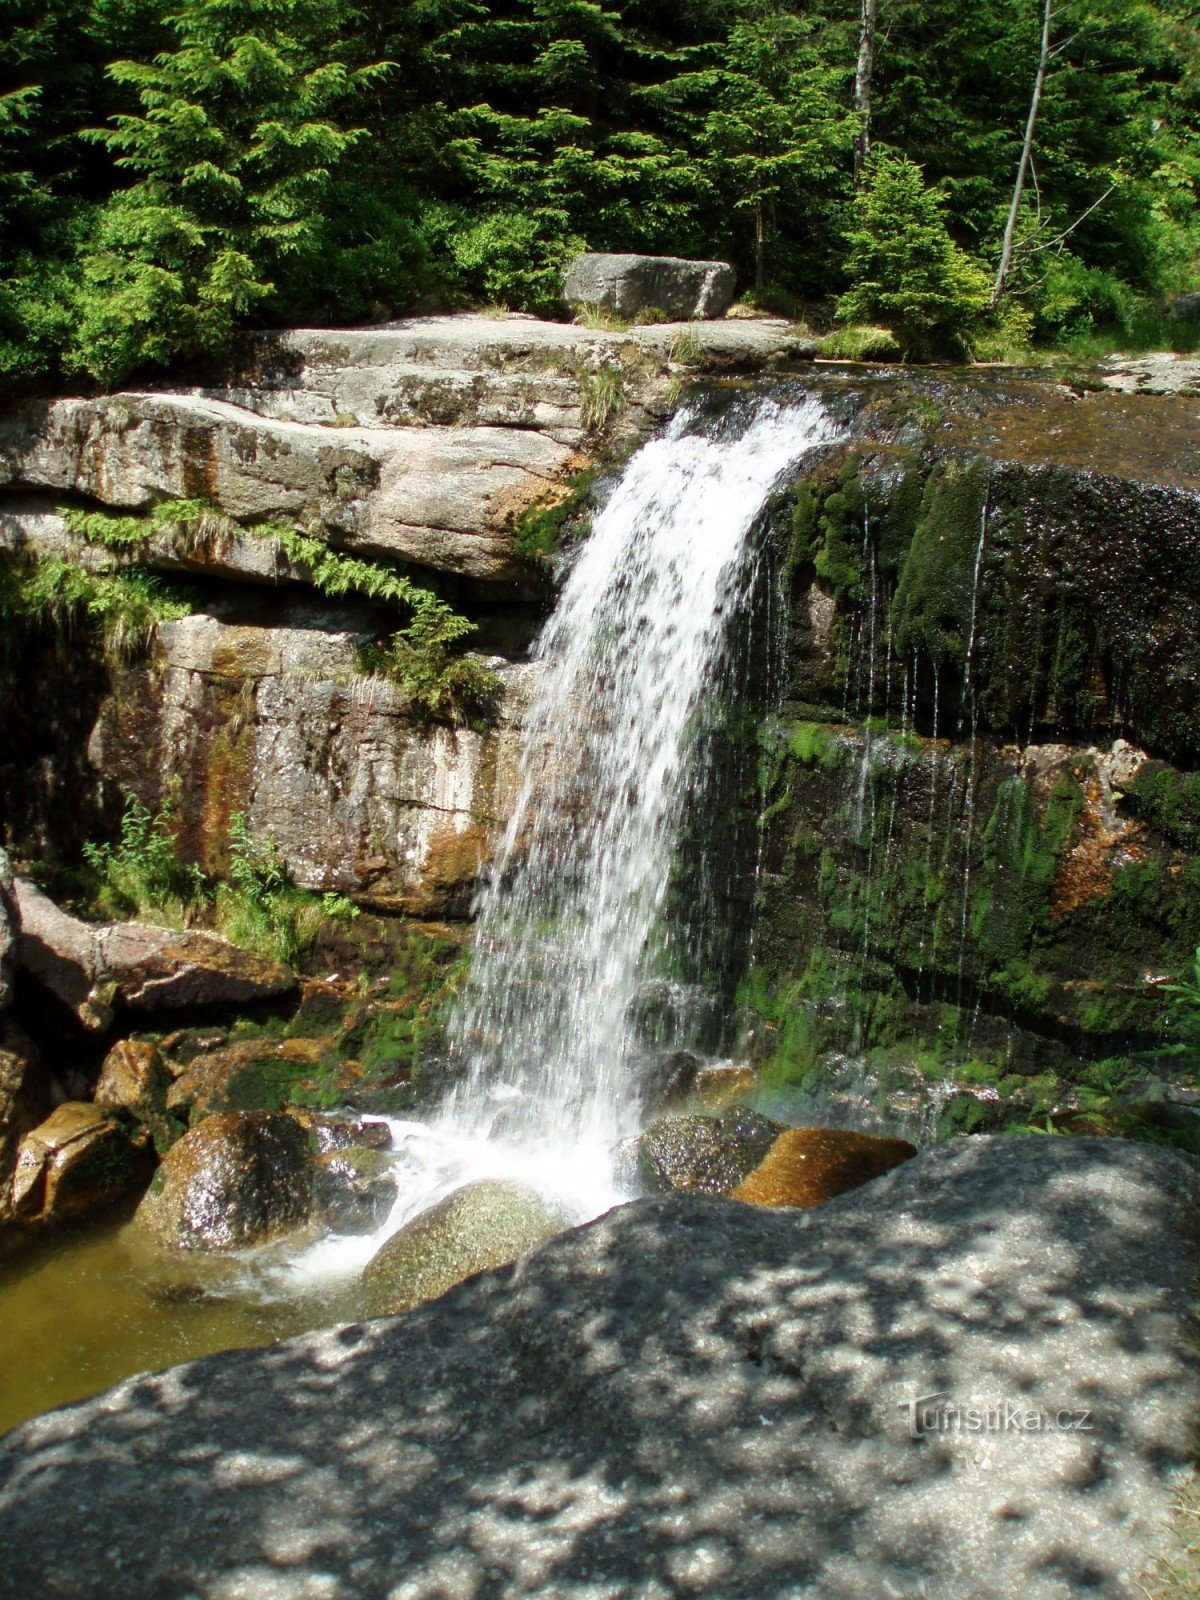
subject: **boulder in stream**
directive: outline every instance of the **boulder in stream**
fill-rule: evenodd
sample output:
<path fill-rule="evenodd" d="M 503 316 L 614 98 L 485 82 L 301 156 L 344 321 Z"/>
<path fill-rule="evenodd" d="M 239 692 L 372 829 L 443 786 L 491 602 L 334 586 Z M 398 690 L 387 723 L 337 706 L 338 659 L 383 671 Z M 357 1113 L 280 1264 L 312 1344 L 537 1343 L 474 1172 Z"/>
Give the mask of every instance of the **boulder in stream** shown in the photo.
<path fill-rule="evenodd" d="M 152 1161 L 148 1153 L 135 1147 L 125 1130 L 111 1113 L 90 1103 L 64 1102 L 20 1141 L 9 1191 L 10 1219 L 20 1225 L 19 1232 L 34 1231 L 101 1210 L 146 1180 Z"/>
<path fill-rule="evenodd" d="M 313 1214 L 315 1175 L 312 1147 L 305 1131 L 287 1114 L 255 1112 L 225 1112 L 206 1117 L 167 1153 L 138 1209 L 137 1220 L 166 1245 L 184 1249 L 217 1251 L 255 1245 L 303 1226 Z"/>
<path fill-rule="evenodd" d="M 391 1158 L 383 1149 L 352 1145 L 331 1149 L 317 1158 L 315 1184 L 317 1206 L 323 1222 L 334 1232 L 346 1234 L 363 1234 L 372 1232 L 384 1222 L 397 1197 L 397 1187 Z"/>
<path fill-rule="evenodd" d="M 92 1099 L 98 1106 L 127 1111 L 135 1116 L 164 1110 L 172 1077 L 156 1045 L 148 1041 L 125 1039 L 114 1045 L 105 1057 Z"/>
<path fill-rule="evenodd" d="M 371 1315 L 387 1315 L 405 1311 L 439 1297 L 460 1282 L 483 1271 L 509 1264 L 527 1249 L 560 1231 L 564 1222 L 533 1188 L 521 1183 L 486 1178 L 463 1186 L 399 1230 L 388 1239 L 366 1269 L 364 1280 Z"/>
<path fill-rule="evenodd" d="M 758 1205 L 806 1208 L 823 1204 L 841 1193 L 857 1188 L 917 1155 L 916 1147 L 904 1139 L 879 1137 L 841 1129 L 818 1127 L 788 1129 L 777 1138 L 760 1165 L 732 1192 L 731 1199 Z"/>
<path fill-rule="evenodd" d="M 728 1195 L 755 1170 L 786 1127 L 747 1108 L 732 1108 L 717 1115 L 662 1116 L 654 1120 L 638 1138 L 624 1147 L 619 1160 L 623 1181 L 653 1193 L 681 1192 L 695 1194 Z"/>

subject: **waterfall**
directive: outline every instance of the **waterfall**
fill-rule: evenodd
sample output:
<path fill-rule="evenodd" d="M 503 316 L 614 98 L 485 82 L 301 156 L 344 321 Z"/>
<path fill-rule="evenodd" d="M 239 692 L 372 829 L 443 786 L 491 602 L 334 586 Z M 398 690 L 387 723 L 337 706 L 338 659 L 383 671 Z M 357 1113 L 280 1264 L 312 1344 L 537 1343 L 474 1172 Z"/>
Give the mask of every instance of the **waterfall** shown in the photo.
<path fill-rule="evenodd" d="M 450 1024 L 450 1043 L 464 1076 L 444 1108 L 445 1120 L 513 1144 L 567 1143 L 604 1152 L 637 1127 L 639 1100 L 631 1009 L 662 948 L 662 911 L 686 805 L 703 801 L 697 791 L 696 729 L 708 695 L 721 678 L 733 618 L 746 603 L 756 570 L 750 533 L 776 484 L 810 449 L 834 436 L 834 427 L 815 398 L 790 405 L 761 398 L 737 403 L 716 419 L 688 409 L 633 457 L 593 524 L 537 646 L 538 682 L 526 721 L 518 797 L 480 899 L 472 969 Z"/>
<path fill-rule="evenodd" d="M 625 1198 L 614 1173 L 614 1146 L 638 1128 L 642 1108 L 634 1003 L 668 950 L 665 906 L 683 826 L 707 802 L 701 736 L 713 694 L 731 665 L 732 626 L 755 588 L 758 553 L 751 535 L 772 493 L 803 457 L 839 433 L 819 401 L 744 397 L 718 415 L 690 408 L 635 454 L 596 517 L 535 649 L 536 685 L 526 718 L 515 802 L 477 906 L 471 971 L 447 1027 L 457 1083 L 429 1121 L 390 1120 L 399 1198 L 375 1234 L 321 1239 L 287 1267 L 293 1281 L 317 1281 L 361 1268 L 388 1236 L 449 1193 L 473 1179 L 496 1178 L 534 1185 L 567 1222 L 586 1220 Z M 698 939 L 704 905 L 692 904 L 682 935 Z M 681 897 L 704 902 L 703 884 L 690 879 Z"/>

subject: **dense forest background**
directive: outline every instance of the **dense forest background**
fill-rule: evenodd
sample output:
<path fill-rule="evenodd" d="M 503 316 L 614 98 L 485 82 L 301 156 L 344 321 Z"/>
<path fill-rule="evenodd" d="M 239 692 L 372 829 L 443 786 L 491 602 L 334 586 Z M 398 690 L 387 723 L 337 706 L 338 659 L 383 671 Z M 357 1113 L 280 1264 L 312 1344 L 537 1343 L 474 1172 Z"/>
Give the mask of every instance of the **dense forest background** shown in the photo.
<path fill-rule="evenodd" d="M 107 383 L 181 357 L 222 352 L 242 323 L 353 322 L 439 305 L 488 303 L 553 312 L 565 260 L 583 247 L 728 257 L 759 304 L 784 307 L 840 297 L 843 317 L 888 317 L 888 288 L 917 270 L 932 321 L 1051 341 L 1156 315 L 1171 293 L 1196 287 L 1200 7 L 1180 0 L 1060 0 L 1052 6 L 1050 52 L 1004 297 L 992 296 L 1046 23 L 1045 0 L 879 0 L 871 91 L 872 158 L 860 164 L 863 119 L 854 102 L 865 0 L 599 0 L 0 0 L 0 371 L 8 384 L 41 375 Z"/>

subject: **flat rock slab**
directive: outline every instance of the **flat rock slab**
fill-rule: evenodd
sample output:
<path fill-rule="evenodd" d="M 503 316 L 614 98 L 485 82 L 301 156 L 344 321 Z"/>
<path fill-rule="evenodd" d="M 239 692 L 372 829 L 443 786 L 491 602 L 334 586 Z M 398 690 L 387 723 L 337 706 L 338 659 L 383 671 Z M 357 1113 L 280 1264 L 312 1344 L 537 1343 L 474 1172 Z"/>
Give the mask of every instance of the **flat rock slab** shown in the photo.
<path fill-rule="evenodd" d="M 1193 1171 L 1170 1152 L 1122 1142 L 1006 1138 L 957 1140 L 814 1212 L 775 1211 L 683 1195 L 635 1203 L 411 1314 L 195 1362 L 28 1423 L 0 1442 L 0 1595 L 200 1597 L 215 1600 L 545 1596 L 547 1600 L 644 1600 L 702 1594 L 733 1600 L 923 1596 L 946 1600 L 1134 1600 L 1139 1570 L 1161 1542 L 1175 1473 L 1188 1462 L 1198 1398 L 1189 1310 L 1195 1287 Z M 965 1406 L 1011 1408 L 1007 1425 L 967 1432 Z"/>

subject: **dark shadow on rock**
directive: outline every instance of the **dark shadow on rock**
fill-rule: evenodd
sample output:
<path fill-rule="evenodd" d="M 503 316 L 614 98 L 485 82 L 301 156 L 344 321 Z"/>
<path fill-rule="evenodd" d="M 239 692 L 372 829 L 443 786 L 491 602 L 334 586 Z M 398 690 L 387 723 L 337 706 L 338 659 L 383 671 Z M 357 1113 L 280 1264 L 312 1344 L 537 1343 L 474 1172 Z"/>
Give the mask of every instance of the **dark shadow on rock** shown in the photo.
<path fill-rule="evenodd" d="M 765 1211 L 721 1200 L 675 1197 L 640 1202 L 541 1247 L 512 1268 L 481 1276 L 413 1314 L 195 1362 L 27 1424 L 0 1443 L 0 1596 L 324 1599 L 540 1596 L 561 1600 L 708 1594 L 726 1600 L 923 1596 L 946 1600 L 1129 1598 L 1170 1503 L 1172 1470 L 1188 1462 L 1197 1402 L 1190 1310 L 1195 1284 L 1194 1175 L 1178 1157 L 1150 1147 L 1102 1140 L 959 1139 L 814 1212 Z M 1008 1405 L 1023 1419 L 1090 1412 L 1087 1428 L 971 1427 L 947 1407 Z M 933 1426 L 910 1438 L 910 1402 L 941 1395 Z"/>

